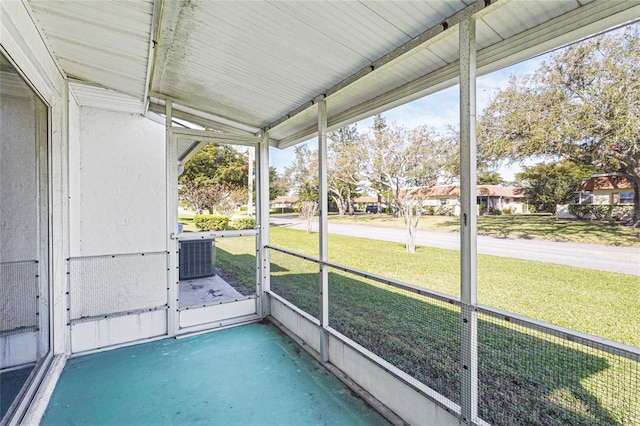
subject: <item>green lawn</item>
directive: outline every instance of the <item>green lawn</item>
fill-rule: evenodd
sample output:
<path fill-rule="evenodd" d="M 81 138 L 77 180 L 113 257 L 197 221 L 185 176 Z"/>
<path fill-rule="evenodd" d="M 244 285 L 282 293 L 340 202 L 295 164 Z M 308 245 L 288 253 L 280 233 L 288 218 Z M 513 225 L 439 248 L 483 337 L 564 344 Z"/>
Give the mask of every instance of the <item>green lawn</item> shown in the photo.
<path fill-rule="evenodd" d="M 536 214 L 529 215 L 479 216 L 478 221 L 478 235 L 528 239 L 538 239 L 623 246 L 640 246 L 640 229 L 621 225 L 597 221 L 559 220 L 551 215 Z M 403 218 L 396 219 L 389 215 L 365 215 L 345 216 L 331 215 L 328 220 L 338 223 L 356 224 L 387 227 L 404 228 Z M 418 228 L 424 230 L 447 232 L 459 232 L 459 218 L 444 216 L 421 216 Z"/>
<path fill-rule="evenodd" d="M 638 380 L 638 363 L 581 347 L 534 331 L 519 328 L 507 322 L 482 316 L 478 324 L 480 412 L 483 418 L 494 424 L 635 424 L 640 422 L 640 384 Z M 459 314 L 453 305 L 415 296 L 332 269 L 329 274 L 330 325 L 454 401 L 459 400 Z M 480 303 L 640 347 L 637 325 L 628 319 L 640 310 L 640 277 L 606 272 L 587 271 L 577 268 L 489 256 L 478 256 L 478 290 Z M 415 255 L 406 254 L 401 244 L 329 235 L 330 260 L 338 263 L 456 296 L 459 292 L 459 254 L 455 251 L 420 247 Z M 272 251 L 272 289 L 316 317 L 318 309 L 317 275 L 318 266 L 313 263 Z M 315 256 L 317 252 L 318 235 L 285 228 L 272 227 L 272 245 Z M 250 239 L 221 239 L 217 244 L 219 254 L 245 260 L 247 270 L 253 267 L 255 247 Z"/>
<path fill-rule="evenodd" d="M 478 255 L 478 299 L 480 303 L 602 337 L 640 347 L 640 336 L 633 321 L 628 321 L 629 312 L 640 312 L 640 277 L 609 272 L 584 269 L 540 262 L 484 255 Z M 459 252 L 427 247 L 418 247 L 415 255 L 407 254 L 401 244 L 333 235 L 329 235 L 329 255 L 331 261 L 454 296 L 459 297 Z M 249 258 L 241 260 L 230 257 L 225 261 L 233 265 L 230 269 L 240 276 L 238 286 L 251 287 L 255 265 L 255 243 L 253 238 L 219 239 L 217 243 L 219 249 L 227 247 L 235 254 L 245 253 Z M 271 227 L 271 244 L 311 256 L 318 256 L 318 235 L 279 227 Z M 179 215 L 185 231 L 195 231 L 191 216 Z M 218 260 L 224 260 L 225 252 L 220 252 Z M 318 269 L 315 265 L 308 264 L 313 272 Z M 439 217 L 438 220 L 453 220 Z"/>
<path fill-rule="evenodd" d="M 480 303 L 563 326 L 640 347 L 640 334 L 634 321 L 628 321 L 629 315 L 640 311 L 640 276 L 584 269 L 540 262 L 485 255 L 478 255 L 478 299 Z M 427 247 L 418 247 L 416 254 L 407 254 L 402 244 L 334 235 L 329 235 L 329 259 L 334 262 L 454 296 L 459 297 L 459 251 Z M 271 227 L 272 245 L 317 257 L 318 234 L 311 234 L 286 228 Z"/>
<path fill-rule="evenodd" d="M 180 215 L 179 213 L 179 223 L 183 224 L 183 232 L 194 232 L 198 231 L 193 222 L 194 215 L 181 213 Z"/>

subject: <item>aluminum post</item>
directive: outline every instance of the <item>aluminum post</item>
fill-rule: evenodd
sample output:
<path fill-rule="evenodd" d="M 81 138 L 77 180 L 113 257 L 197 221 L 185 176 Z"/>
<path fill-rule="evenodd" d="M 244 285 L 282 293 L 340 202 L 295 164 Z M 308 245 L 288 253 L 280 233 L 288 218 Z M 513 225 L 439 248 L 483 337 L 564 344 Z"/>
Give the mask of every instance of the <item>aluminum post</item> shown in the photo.
<path fill-rule="evenodd" d="M 179 330 L 178 269 L 178 242 L 175 236 L 178 231 L 178 195 L 177 197 L 178 172 L 177 144 L 172 132 L 172 102 L 168 99 L 165 104 L 166 154 L 166 203 L 167 207 L 166 216 L 167 251 L 167 334 L 170 336 L 175 336 Z"/>
<path fill-rule="evenodd" d="M 325 262 L 328 262 L 328 202 L 327 179 L 327 107 L 325 99 L 318 102 L 318 150 L 319 172 L 319 256 L 320 263 L 319 280 L 320 316 L 321 330 L 321 357 L 323 362 L 328 362 L 329 358 L 328 349 L 329 332 L 325 329 L 329 324 L 328 289 L 328 268 Z"/>
<path fill-rule="evenodd" d="M 270 259 L 268 246 L 270 241 L 269 206 L 269 137 L 268 132 L 263 132 L 260 144 L 257 148 L 257 163 L 256 183 L 257 193 L 257 209 L 256 216 L 259 233 L 257 239 L 256 249 L 258 272 L 258 301 L 257 312 L 262 318 L 266 318 L 270 313 L 270 306 L 267 299 L 267 293 L 270 289 Z"/>
<path fill-rule="evenodd" d="M 476 143 L 476 36 L 475 21 L 471 18 L 461 22 L 459 30 L 460 78 L 460 192 L 461 213 L 460 215 L 461 255 L 461 374 L 462 381 L 461 410 L 463 424 L 473 424 L 477 416 L 478 401 L 477 382 L 477 313 L 475 307 L 477 300 L 477 242 Z"/>

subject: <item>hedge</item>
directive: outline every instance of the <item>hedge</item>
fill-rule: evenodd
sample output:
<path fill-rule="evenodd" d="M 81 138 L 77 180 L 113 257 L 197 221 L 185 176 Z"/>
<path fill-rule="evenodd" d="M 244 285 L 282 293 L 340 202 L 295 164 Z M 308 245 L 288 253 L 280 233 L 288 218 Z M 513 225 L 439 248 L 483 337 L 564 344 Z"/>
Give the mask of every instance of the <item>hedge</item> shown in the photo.
<path fill-rule="evenodd" d="M 255 219 L 251 217 L 244 217 L 242 218 L 237 218 L 232 220 L 230 226 L 230 228 L 236 230 L 255 229 Z"/>
<path fill-rule="evenodd" d="M 568 211 L 574 216 L 580 219 L 588 219 L 593 218 L 597 220 L 612 220 L 621 221 L 630 219 L 633 213 L 633 206 L 631 205 L 592 204 L 573 204 L 568 206 Z"/>
<path fill-rule="evenodd" d="M 195 215 L 193 221 L 194 225 L 201 231 L 219 231 L 223 230 L 228 229 L 229 222 L 229 218 L 225 216 L 209 215 Z"/>

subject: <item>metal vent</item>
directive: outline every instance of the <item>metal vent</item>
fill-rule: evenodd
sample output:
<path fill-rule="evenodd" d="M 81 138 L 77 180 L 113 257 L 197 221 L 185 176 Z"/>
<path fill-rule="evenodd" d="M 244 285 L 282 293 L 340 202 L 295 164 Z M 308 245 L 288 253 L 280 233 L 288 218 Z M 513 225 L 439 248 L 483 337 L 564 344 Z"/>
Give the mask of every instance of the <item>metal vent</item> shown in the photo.
<path fill-rule="evenodd" d="M 179 280 L 185 280 L 211 276 L 215 275 L 215 241 L 211 239 L 204 240 L 184 241 L 180 243 L 179 262 Z"/>

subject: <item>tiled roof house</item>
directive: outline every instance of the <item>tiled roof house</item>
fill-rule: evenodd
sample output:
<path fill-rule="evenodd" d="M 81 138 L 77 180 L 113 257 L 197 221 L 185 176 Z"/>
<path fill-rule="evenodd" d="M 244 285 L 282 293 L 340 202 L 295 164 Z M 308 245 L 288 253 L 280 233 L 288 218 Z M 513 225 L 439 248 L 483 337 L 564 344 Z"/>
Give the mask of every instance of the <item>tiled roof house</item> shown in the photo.
<path fill-rule="evenodd" d="M 633 187 L 631 182 L 624 176 L 616 174 L 596 174 L 582 180 L 577 189 L 578 195 L 578 202 L 582 204 L 633 204 Z"/>

